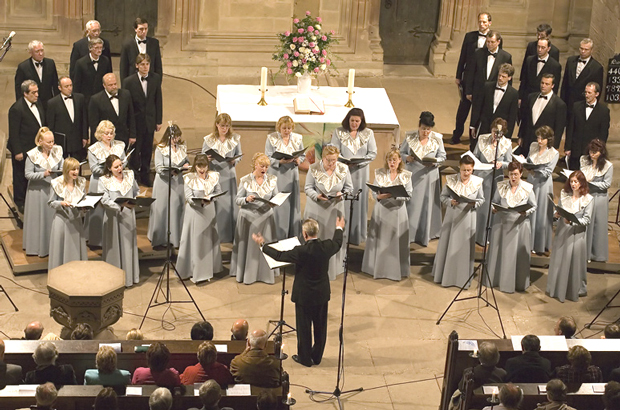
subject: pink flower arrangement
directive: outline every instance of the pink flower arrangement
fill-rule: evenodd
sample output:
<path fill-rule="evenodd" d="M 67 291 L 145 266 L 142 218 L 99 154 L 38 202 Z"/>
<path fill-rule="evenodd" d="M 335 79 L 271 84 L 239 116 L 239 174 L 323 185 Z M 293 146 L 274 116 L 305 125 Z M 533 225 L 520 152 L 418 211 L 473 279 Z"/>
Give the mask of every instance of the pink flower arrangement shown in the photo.
<path fill-rule="evenodd" d="M 322 18 L 318 17 L 316 19 L 320 24 L 322 22 Z"/>
<path fill-rule="evenodd" d="M 316 73 L 317 73 L 321 70 L 320 69 L 319 67 L 315 67 L 313 71 Z"/>
<path fill-rule="evenodd" d="M 314 27 L 312 26 L 308 26 L 307 30 L 312 33 L 314 31 Z"/>
<path fill-rule="evenodd" d="M 298 24 L 299 23 L 299 19 L 296 18 L 293 20 L 294 24 Z"/>
<path fill-rule="evenodd" d="M 289 54 L 287 53 L 286 52 L 283 56 L 284 59 L 288 59 L 289 58 Z"/>
<path fill-rule="evenodd" d="M 326 41 L 327 40 L 327 36 L 323 35 L 321 38 L 322 41 Z"/>
<path fill-rule="evenodd" d="M 310 11 L 306 11 L 305 15 L 306 13 L 306 16 L 311 16 L 311 12 Z"/>
<path fill-rule="evenodd" d="M 295 57 L 299 57 L 300 53 L 297 51 L 295 51 L 294 54 Z"/>
<path fill-rule="evenodd" d="M 299 28 L 298 31 L 299 34 L 303 34 L 305 30 L 303 28 Z"/>
<path fill-rule="evenodd" d="M 285 31 L 284 35 L 287 36 L 289 36 L 291 34 L 290 31 Z"/>

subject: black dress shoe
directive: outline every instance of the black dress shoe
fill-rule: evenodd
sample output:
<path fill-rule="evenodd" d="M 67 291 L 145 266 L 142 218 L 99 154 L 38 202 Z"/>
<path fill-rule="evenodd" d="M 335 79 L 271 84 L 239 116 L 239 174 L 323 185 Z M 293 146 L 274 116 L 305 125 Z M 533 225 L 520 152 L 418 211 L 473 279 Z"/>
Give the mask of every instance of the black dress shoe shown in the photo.
<path fill-rule="evenodd" d="M 302 365 L 307 367 L 311 367 L 312 365 L 313 364 L 308 364 L 304 363 L 299 359 L 298 355 L 293 355 L 292 358 L 294 361 Z"/>
<path fill-rule="evenodd" d="M 452 145 L 455 145 L 460 144 L 460 138 L 457 139 L 453 138 L 448 142 Z"/>

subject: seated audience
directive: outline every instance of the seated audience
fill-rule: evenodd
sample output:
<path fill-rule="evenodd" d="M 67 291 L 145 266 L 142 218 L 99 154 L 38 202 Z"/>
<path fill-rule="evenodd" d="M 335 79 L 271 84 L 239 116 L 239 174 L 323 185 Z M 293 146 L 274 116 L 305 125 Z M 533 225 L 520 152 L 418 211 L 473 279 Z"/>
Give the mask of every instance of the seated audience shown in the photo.
<path fill-rule="evenodd" d="M 95 410 L 118 410 L 118 399 L 116 393 L 112 387 L 105 387 L 97 394 L 93 408 Z"/>
<path fill-rule="evenodd" d="M 564 316 L 559 319 L 556 324 L 554 330 L 555 335 L 563 335 L 567 339 L 571 339 L 575 338 L 575 334 L 577 330 L 576 325 L 575 319 L 569 316 Z"/>
<path fill-rule="evenodd" d="M 607 325 L 604 330 L 604 338 L 609 339 L 620 339 L 620 327 L 617 323 L 613 323 Z"/>
<path fill-rule="evenodd" d="M 24 330 L 24 335 L 23 340 L 37 340 L 41 339 L 44 328 L 41 322 L 35 321 L 27 325 L 27 326 Z"/>
<path fill-rule="evenodd" d="M 231 330 L 231 340 L 246 340 L 248 335 L 249 327 L 247 320 L 243 319 L 239 319 L 233 323 Z"/>
<path fill-rule="evenodd" d="M 558 367 L 555 370 L 556 377 L 566 383 L 601 383 L 603 380 L 601 369 L 597 366 L 591 364 L 592 357 L 590 353 L 585 347 L 577 345 L 570 348 L 567 357 L 570 363 L 570 364 Z"/>
<path fill-rule="evenodd" d="M 93 329 L 89 324 L 85 323 L 78 323 L 71 333 L 70 340 L 93 340 Z"/>
<path fill-rule="evenodd" d="M 208 380 L 202 384 L 199 389 L 199 396 L 203 405 L 203 406 L 200 410 L 232 410 L 232 408 L 228 407 L 219 408 L 219 402 L 221 398 L 221 389 L 219 384 L 214 380 Z M 192 408 L 188 410 L 199 410 L 196 408 Z"/>
<path fill-rule="evenodd" d="M 144 340 L 144 336 L 140 329 L 134 328 L 132 328 L 127 334 L 126 336 L 126 340 Z"/>
<path fill-rule="evenodd" d="M 58 357 L 58 352 L 56 347 L 53 343 L 46 341 L 39 344 L 36 348 L 33 354 L 33 358 L 37 366 L 35 370 L 27 372 L 25 379 L 25 384 L 42 384 L 48 382 L 53 382 L 56 386 L 69 385 L 73 385 L 77 384 L 73 367 L 68 364 L 60 365 L 56 365 L 56 361 Z"/>
<path fill-rule="evenodd" d="M 214 331 L 212 326 L 207 320 L 202 322 L 198 322 L 194 324 L 191 330 L 191 340 L 206 340 L 208 341 L 213 340 Z"/>
<path fill-rule="evenodd" d="M 19 385 L 22 381 L 22 367 L 18 365 L 11 364 L 5 363 L 4 359 L 5 351 L 5 345 L 3 340 L 0 340 L 0 367 L 6 367 L 6 370 L 4 374 L 4 378 L 0 377 L 0 384 L 2 388 L 7 385 Z"/>
<path fill-rule="evenodd" d="M 53 405 L 57 398 L 58 394 L 57 390 L 53 383 L 48 383 L 39 385 L 36 389 L 35 396 L 36 406 L 31 406 L 30 409 L 45 410 L 53 410 Z"/>
<path fill-rule="evenodd" d="M 277 387 L 280 383 L 280 361 L 267 353 L 266 349 L 268 337 L 264 330 L 255 330 L 248 337 L 246 350 L 232 359 L 230 367 L 234 380 L 238 383 L 244 383 L 262 387 Z"/>
<path fill-rule="evenodd" d="M 218 384 L 224 388 L 229 384 L 233 384 L 234 380 L 227 366 L 221 363 L 217 362 L 217 351 L 214 344 L 209 341 L 205 341 L 199 346 L 197 354 L 198 364 L 187 367 L 181 376 L 181 383 L 185 385 L 191 385 L 195 383 L 202 383 L 213 378 Z"/>
<path fill-rule="evenodd" d="M 136 369 L 133 375 L 132 384 L 137 385 L 155 385 L 169 387 L 180 386 L 181 384 L 178 372 L 176 369 L 168 367 L 169 360 L 171 355 L 169 350 L 165 344 L 158 342 L 151 344 L 146 353 L 146 358 L 148 363 L 148 367 L 140 367 Z"/>
<path fill-rule="evenodd" d="M 497 367 L 496 366 L 500 359 L 500 355 L 497 347 L 494 343 L 488 342 L 484 342 L 480 344 L 478 353 L 480 364 L 474 367 L 468 368 L 464 370 L 462 379 L 459 383 L 459 388 L 463 393 L 465 390 L 465 382 L 467 374 L 472 373 L 474 382 L 474 389 L 486 384 L 493 383 L 503 383 L 507 374 L 505 370 Z"/>
<path fill-rule="evenodd" d="M 500 388 L 498 396 L 500 402 L 500 406 L 488 406 L 483 408 L 483 410 L 518 410 L 521 402 L 523 398 L 523 392 L 521 388 L 511 383 L 509 383 L 504 385 Z"/>
<path fill-rule="evenodd" d="M 170 390 L 166 388 L 160 387 L 153 391 L 149 398 L 149 410 L 170 410 L 172 406 L 173 400 Z"/>
<path fill-rule="evenodd" d="M 506 367 L 507 375 L 505 381 L 509 382 L 526 383 L 537 383 L 548 382 L 551 374 L 551 365 L 549 360 L 540 356 L 539 352 L 540 348 L 540 339 L 534 335 L 525 335 L 521 341 L 523 354 L 517 357 L 510 358 L 506 362 Z"/>
<path fill-rule="evenodd" d="M 567 387 L 561 380 L 557 379 L 552 379 L 547 383 L 546 387 L 546 391 L 547 397 L 549 401 L 544 403 L 538 404 L 535 410 L 576 410 L 572 407 L 566 405 L 567 395 Z"/>
<path fill-rule="evenodd" d="M 87 369 L 84 376 L 84 385 L 119 386 L 126 385 L 131 383 L 131 375 L 129 371 L 117 369 L 117 355 L 114 349 L 110 346 L 104 346 L 106 345 L 100 347 L 96 356 L 96 369 Z"/>
<path fill-rule="evenodd" d="M 278 406 L 277 399 L 275 395 L 271 391 L 267 390 L 262 390 L 257 397 L 257 410 L 276 410 Z"/>
<path fill-rule="evenodd" d="M 603 402 L 605 406 L 605 410 L 620 410 L 620 383 L 614 381 L 610 381 L 605 387 L 605 390 L 603 396 Z"/>

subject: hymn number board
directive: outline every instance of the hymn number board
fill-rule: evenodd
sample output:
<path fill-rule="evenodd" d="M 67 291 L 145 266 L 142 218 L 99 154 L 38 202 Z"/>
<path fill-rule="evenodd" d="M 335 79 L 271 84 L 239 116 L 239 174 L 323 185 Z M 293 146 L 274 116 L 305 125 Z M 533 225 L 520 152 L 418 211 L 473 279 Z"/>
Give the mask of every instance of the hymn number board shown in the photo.
<path fill-rule="evenodd" d="M 606 94 L 605 101 L 608 103 L 620 103 L 620 54 L 619 54 L 609 60 L 607 75 L 606 90 L 605 88 Z"/>

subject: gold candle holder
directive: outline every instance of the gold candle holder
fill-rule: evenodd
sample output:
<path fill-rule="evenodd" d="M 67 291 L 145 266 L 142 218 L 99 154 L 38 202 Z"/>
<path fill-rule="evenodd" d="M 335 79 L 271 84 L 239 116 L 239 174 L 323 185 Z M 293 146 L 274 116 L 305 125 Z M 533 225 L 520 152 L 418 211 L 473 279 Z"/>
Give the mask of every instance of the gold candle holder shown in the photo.
<path fill-rule="evenodd" d="M 354 91 L 351 92 L 347 91 L 348 95 L 348 101 L 344 106 L 348 108 L 350 108 L 354 107 L 354 105 L 352 101 L 352 95 L 356 92 Z"/>
<path fill-rule="evenodd" d="M 260 90 L 261 92 L 261 98 L 257 104 L 257 105 L 262 106 L 267 106 L 268 104 L 265 99 L 265 92 L 268 90 L 264 89 L 266 90 Z"/>

